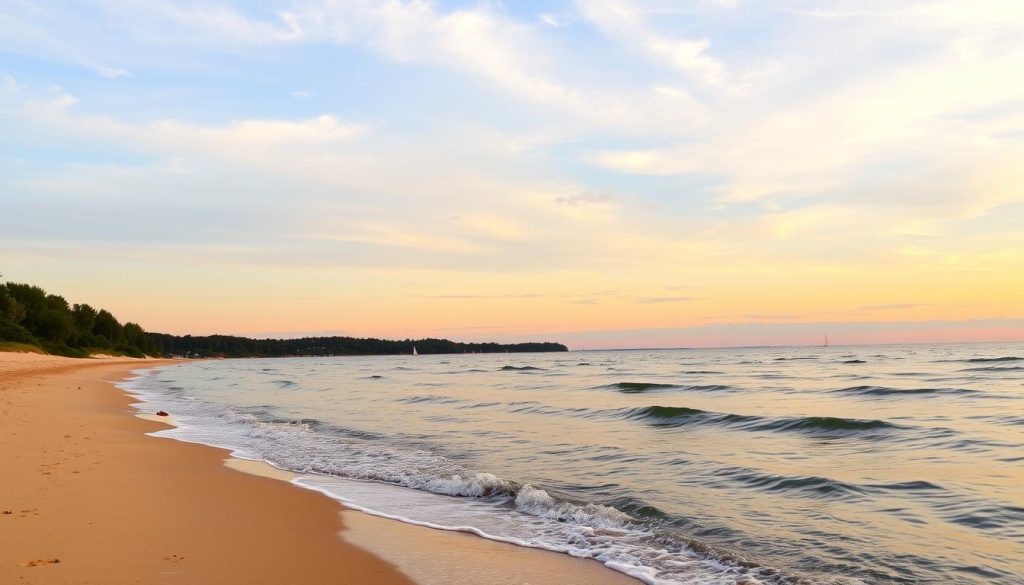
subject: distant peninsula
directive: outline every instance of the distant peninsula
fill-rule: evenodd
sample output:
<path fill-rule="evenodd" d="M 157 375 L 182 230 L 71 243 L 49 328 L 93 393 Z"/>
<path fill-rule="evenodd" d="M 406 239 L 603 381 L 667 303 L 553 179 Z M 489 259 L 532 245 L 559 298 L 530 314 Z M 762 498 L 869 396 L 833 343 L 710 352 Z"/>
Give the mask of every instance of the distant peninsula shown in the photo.
<path fill-rule="evenodd" d="M 414 346 L 418 354 L 507 353 L 538 352 L 564 352 L 569 350 L 564 344 L 549 342 L 535 342 L 504 344 L 490 342 L 480 343 L 465 343 L 436 338 L 395 340 L 333 336 L 329 337 L 311 337 L 292 339 L 257 339 L 222 335 L 200 336 L 179 336 L 150 332 L 149 337 L 162 354 L 173 356 L 188 357 L 268 357 L 358 355 L 389 355 L 412 354 Z"/>
<path fill-rule="evenodd" d="M 196 336 L 146 332 L 139 324 L 129 322 L 123 324 L 107 310 L 94 308 L 87 304 L 70 304 L 64 297 L 48 293 L 38 286 L 19 283 L 0 283 L 0 350 L 17 351 L 33 351 L 73 357 L 85 357 L 98 354 L 133 356 L 171 356 L 197 358 L 273 357 L 412 354 L 414 346 L 418 354 L 565 352 L 569 349 L 560 343 L 534 342 L 507 344 L 492 343 L 465 343 L 436 338 L 395 340 L 333 336 L 290 339 L 260 339 L 223 335 Z"/>

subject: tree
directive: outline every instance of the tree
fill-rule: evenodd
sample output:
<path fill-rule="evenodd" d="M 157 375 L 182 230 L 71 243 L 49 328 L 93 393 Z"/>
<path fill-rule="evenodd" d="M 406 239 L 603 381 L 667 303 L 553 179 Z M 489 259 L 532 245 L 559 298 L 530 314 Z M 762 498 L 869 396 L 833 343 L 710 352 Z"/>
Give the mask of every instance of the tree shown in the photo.
<path fill-rule="evenodd" d="M 127 322 L 123 328 L 123 333 L 124 341 L 129 347 L 138 351 L 144 354 L 151 354 L 156 353 L 153 343 L 142 327 L 135 323 Z"/>
<path fill-rule="evenodd" d="M 136 323 L 127 323 L 124 327 L 109 311 L 96 309 L 86 304 L 70 305 L 64 297 L 47 293 L 39 287 L 26 284 L 0 282 L 0 340 L 33 345 L 50 352 L 64 355 L 82 357 L 86 356 L 90 348 L 100 348 L 138 357 L 160 353 L 147 333 Z"/>
<path fill-rule="evenodd" d="M 76 338 L 76 344 L 83 347 L 95 344 L 93 338 L 93 332 L 97 317 L 97 311 L 87 304 L 75 304 L 71 310 L 71 314 L 74 321 L 77 335 Z"/>
<path fill-rule="evenodd" d="M 70 313 L 70 307 L 67 301 L 61 296 L 51 294 L 46 296 L 46 306 L 51 309 L 66 313 Z"/>
<path fill-rule="evenodd" d="M 105 310 L 100 310 L 96 317 L 92 333 L 97 336 L 102 336 L 108 343 L 111 348 L 122 341 L 123 333 L 123 329 L 121 325 L 113 315 Z"/>
<path fill-rule="evenodd" d="M 65 345 L 76 333 L 74 322 L 69 312 L 65 312 L 54 308 L 47 308 L 40 314 L 36 320 L 36 326 L 33 332 L 40 339 L 52 342 L 58 345 Z"/>
<path fill-rule="evenodd" d="M 0 284 L 0 322 L 17 323 L 21 321 L 25 315 L 24 309 L 8 292 L 6 286 Z"/>
<path fill-rule="evenodd" d="M 18 321 L 30 331 L 35 332 L 35 327 L 40 316 L 47 306 L 47 299 L 45 291 L 38 287 L 26 284 L 7 282 L 6 287 L 9 295 L 23 308 L 24 312 L 23 316 Z"/>

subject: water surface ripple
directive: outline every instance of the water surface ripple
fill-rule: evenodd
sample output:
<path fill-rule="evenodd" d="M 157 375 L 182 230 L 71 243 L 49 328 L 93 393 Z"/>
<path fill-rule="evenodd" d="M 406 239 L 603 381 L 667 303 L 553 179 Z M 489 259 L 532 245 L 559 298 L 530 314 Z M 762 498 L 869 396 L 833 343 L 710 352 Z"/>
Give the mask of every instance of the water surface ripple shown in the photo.
<path fill-rule="evenodd" d="M 1024 344 L 948 345 L 579 352 L 575 353 L 260 359 L 193 362 L 150 371 L 126 385 L 146 401 L 142 408 L 175 413 L 183 426 L 158 434 L 235 449 L 236 454 L 304 474 L 298 483 L 326 492 L 357 508 L 407 521 L 592 558 L 653 584 L 938 583 L 1020 585 L 1024 569 Z"/>

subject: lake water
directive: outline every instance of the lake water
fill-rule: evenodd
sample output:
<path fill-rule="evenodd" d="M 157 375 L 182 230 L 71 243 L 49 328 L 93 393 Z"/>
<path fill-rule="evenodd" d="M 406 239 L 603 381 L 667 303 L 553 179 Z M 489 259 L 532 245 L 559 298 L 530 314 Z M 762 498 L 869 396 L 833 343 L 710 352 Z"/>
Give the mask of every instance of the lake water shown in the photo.
<path fill-rule="evenodd" d="M 297 483 L 326 492 L 356 508 L 418 524 L 474 532 L 485 537 L 597 559 L 618 570 L 655 584 L 812 583 L 936 583 L 1020 585 L 1024 572 L 1024 344 L 984 344 L 572 352 L 566 353 L 305 358 L 198 361 L 148 371 L 124 386 L 144 400 L 142 411 L 168 410 L 182 426 L 157 434 L 234 449 L 238 457 L 257 459 L 304 475 Z"/>

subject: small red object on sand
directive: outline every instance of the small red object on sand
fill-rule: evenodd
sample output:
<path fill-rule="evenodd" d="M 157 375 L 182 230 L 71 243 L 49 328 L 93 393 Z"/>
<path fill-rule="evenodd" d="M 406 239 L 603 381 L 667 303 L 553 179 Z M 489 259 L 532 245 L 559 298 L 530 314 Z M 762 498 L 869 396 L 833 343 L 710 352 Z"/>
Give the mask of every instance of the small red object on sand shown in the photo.
<path fill-rule="evenodd" d="M 168 416 L 170 415 L 166 412 L 161 410 L 156 413 L 157 416 Z"/>

